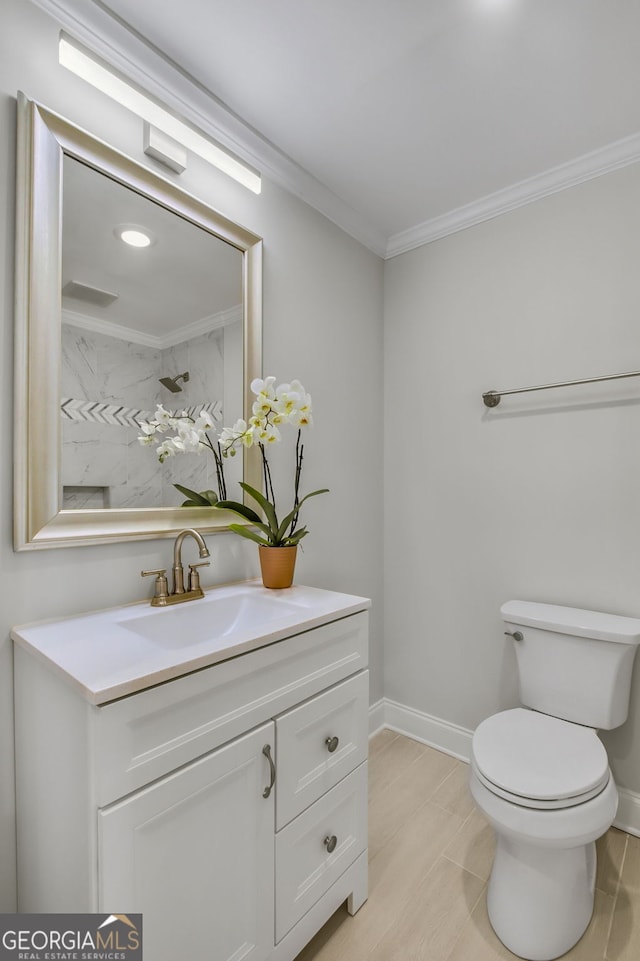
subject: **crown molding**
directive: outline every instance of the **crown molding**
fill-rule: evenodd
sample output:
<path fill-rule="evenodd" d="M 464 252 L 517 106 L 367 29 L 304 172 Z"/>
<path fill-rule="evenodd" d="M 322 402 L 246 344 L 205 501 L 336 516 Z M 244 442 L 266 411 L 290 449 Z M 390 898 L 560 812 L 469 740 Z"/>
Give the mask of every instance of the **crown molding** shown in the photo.
<path fill-rule="evenodd" d="M 63 307 L 61 313 L 62 323 L 78 328 L 128 342 L 156 349 L 160 349 L 160 338 L 156 335 L 133 329 Z"/>
<path fill-rule="evenodd" d="M 389 259 L 467 228 L 499 216 L 568 188 L 578 185 L 639 161 L 640 157 L 640 133 L 618 141 L 551 169 L 541 174 L 424 222 L 390 237 L 387 244 L 385 259 Z"/>
<path fill-rule="evenodd" d="M 217 329 L 229 326 L 243 320 L 243 309 L 241 303 L 193 322 L 158 338 L 162 350 L 177 345 Z"/>
<path fill-rule="evenodd" d="M 386 247 L 386 235 L 246 123 L 223 103 L 142 37 L 94 0 L 31 0 L 34 4 L 54 19 L 75 38 L 177 114 L 193 124 L 223 147 L 257 170 L 265 177 L 306 203 L 379 256 L 384 258 Z"/>
<path fill-rule="evenodd" d="M 242 319 L 243 313 L 242 304 L 203 318 L 163 335 L 158 335 L 134 329 L 99 318 L 62 308 L 62 322 L 75 327 L 151 348 L 161 350 L 167 349 L 214 330 L 228 326 Z"/>

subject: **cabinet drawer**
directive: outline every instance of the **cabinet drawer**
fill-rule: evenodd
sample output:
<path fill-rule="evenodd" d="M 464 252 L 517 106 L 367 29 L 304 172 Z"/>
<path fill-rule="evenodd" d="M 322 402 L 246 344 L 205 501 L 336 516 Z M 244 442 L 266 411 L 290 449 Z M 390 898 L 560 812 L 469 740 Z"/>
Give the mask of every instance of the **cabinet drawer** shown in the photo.
<path fill-rule="evenodd" d="M 101 762 L 96 768 L 98 805 L 105 805 L 217 747 L 366 667 L 368 662 L 367 613 L 362 612 L 319 627 L 101 707 L 93 708 L 95 751 Z"/>
<path fill-rule="evenodd" d="M 276 829 L 280 829 L 325 793 L 366 759 L 368 746 L 368 671 L 364 671 L 276 718 L 276 735 L 280 760 L 276 804 Z"/>
<path fill-rule="evenodd" d="M 276 898 L 276 942 L 280 941 L 294 925 L 316 902 L 367 847 L 367 765 L 365 761 L 323 797 L 300 815 L 276 836 L 276 876 L 278 880 Z M 335 848 L 329 851 L 325 839 L 335 839 Z"/>

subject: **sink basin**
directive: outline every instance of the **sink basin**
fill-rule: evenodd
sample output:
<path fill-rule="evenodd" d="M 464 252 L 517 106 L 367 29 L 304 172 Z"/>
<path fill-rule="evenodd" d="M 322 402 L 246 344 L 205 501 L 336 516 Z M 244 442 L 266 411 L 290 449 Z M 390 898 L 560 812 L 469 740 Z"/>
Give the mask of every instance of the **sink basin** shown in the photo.
<path fill-rule="evenodd" d="M 311 606 L 288 596 L 284 591 L 275 595 L 271 592 L 261 593 L 254 588 L 241 587 L 234 592 L 209 592 L 204 598 L 175 607 L 163 608 L 147 608 L 144 613 L 137 612 L 135 616 L 117 621 L 118 626 L 162 647 L 176 649 L 214 643 L 227 645 L 228 639 L 234 635 L 262 634 L 275 622 L 308 615 Z"/>
<path fill-rule="evenodd" d="M 147 602 L 13 628 L 12 640 L 63 674 L 91 704 L 102 704 L 272 643 L 368 608 L 371 602 L 366 598 L 297 585 L 285 590 L 267 590 L 257 580 L 208 589 L 203 598 L 166 608 L 151 607 Z"/>

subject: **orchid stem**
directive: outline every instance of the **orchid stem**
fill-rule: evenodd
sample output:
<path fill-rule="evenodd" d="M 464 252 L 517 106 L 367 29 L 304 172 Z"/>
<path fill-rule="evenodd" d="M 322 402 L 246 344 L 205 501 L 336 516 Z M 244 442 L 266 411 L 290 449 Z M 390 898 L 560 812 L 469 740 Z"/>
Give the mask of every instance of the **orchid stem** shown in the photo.
<path fill-rule="evenodd" d="M 261 442 L 259 445 L 262 457 L 264 484 L 265 482 L 265 492 L 267 499 L 271 501 L 275 508 L 275 497 L 270 470 L 263 444 Z"/>
<path fill-rule="evenodd" d="M 304 445 L 301 442 L 301 430 L 299 427 L 296 440 L 296 464 L 294 486 L 294 509 L 299 506 L 299 487 L 301 475 Z M 289 532 L 289 536 L 292 536 L 296 528 L 298 519 L 298 512 L 296 509 Z"/>

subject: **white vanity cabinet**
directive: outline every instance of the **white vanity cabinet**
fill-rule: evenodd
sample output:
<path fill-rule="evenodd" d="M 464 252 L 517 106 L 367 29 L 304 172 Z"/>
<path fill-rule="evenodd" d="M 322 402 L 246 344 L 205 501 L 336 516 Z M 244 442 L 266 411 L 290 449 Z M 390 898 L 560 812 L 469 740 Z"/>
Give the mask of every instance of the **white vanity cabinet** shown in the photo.
<path fill-rule="evenodd" d="M 226 659 L 148 687 L 142 675 L 135 691 L 112 700 L 92 696 L 30 628 L 14 630 L 15 662 L 19 911 L 24 912 L 70 912 L 143 913 L 143 950 L 149 961 L 174 961 L 179 957 L 205 961 L 291 961 L 345 898 L 353 914 L 367 897 L 367 848 L 368 616 L 364 608 Z"/>
<path fill-rule="evenodd" d="M 260 961 L 269 957 L 273 947 L 274 848 L 273 843 L 273 798 L 264 799 L 265 769 L 262 745 L 274 743 L 272 722 L 191 763 L 163 779 L 98 812 L 98 906 L 114 914 L 118 905 L 135 905 L 134 911 L 143 913 L 144 957 L 163 959 L 213 957 L 222 959 L 243 958 Z"/>

